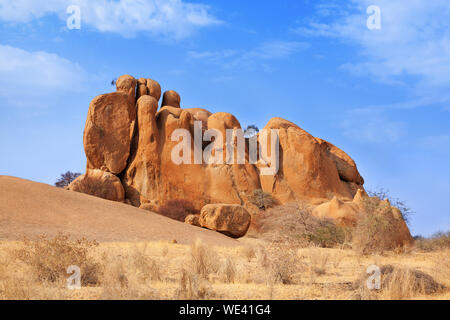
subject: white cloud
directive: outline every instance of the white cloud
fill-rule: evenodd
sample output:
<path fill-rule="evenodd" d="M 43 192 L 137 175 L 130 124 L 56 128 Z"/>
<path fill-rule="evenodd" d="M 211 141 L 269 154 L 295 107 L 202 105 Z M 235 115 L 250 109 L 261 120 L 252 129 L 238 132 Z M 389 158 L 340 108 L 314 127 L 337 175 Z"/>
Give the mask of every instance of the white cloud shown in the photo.
<path fill-rule="evenodd" d="M 329 23 L 324 23 L 317 19 L 310 22 L 307 27 L 297 29 L 298 33 L 305 35 L 313 35 L 335 37 L 340 39 L 359 48 L 360 61 L 350 61 L 343 67 L 359 75 L 370 75 L 378 80 L 389 83 L 402 83 L 407 75 L 409 81 L 414 82 L 415 88 L 425 94 L 450 86 L 450 2 L 446 0 L 417 0 L 403 1 L 381 0 L 351 0 L 352 8 L 347 8 L 348 4 L 343 4 L 334 14 L 331 7 L 328 12 L 333 22 Z M 381 8 L 381 30 L 369 30 L 366 26 L 367 17 L 366 8 L 374 4 Z M 346 13 L 341 13 L 344 7 Z"/>
<path fill-rule="evenodd" d="M 13 23 L 22 23 L 41 18 L 48 14 L 54 14 L 64 21 L 70 16 L 66 12 L 67 7 L 71 5 L 79 5 L 81 9 L 81 27 L 87 26 L 102 32 L 116 33 L 126 37 L 131 37 L 140 32 L 155 36 L 166 36 L 177 39 L 189 36 L 198 28 L 221 23 L 210 12 L 210 7 L 206 5 L 190 3 L 179 0 L 89 0 L 47 0 L 43 2 L 32 0 L 0 0 L 0 20 Z"/>
<path fill-rule="evenodd" d="M 0 97 L 6 98 L 10 102 L 17 104 L 31 101 L 35 98 L 41 96 L 46 96 L 60 92 L 77 91 L 81 90 L 87 78 L 87 73 L 78 65 L 66 59 L 54 54 L 41 51 L 33 52 L 26 51 L 22 49 L 0 44 Z"/>
<path fill-rule="evenodd" d="M 242 67 L 252 67 L 257 63 L 261 63 L 265 66 L 264 61 L 286 58 L 309 47 L 309 43 L 294 41 L 270 41 L 259 44 L 256 48 L 249 50 L 234 50 L 210 51 L 192 51 L 188 52 L 188 57 L 192 59 L 196 59 L 219 64 L 225 68 Z"/>

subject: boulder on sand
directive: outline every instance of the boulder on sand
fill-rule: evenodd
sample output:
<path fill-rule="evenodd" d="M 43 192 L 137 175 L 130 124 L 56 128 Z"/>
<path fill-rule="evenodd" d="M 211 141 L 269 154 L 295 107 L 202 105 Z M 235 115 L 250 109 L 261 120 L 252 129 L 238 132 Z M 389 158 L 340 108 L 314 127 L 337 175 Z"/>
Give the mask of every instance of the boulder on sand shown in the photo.
<path fill-rule="evenodd" d="M 74 191 L 87 194 L 98 197 L 108 200 L 120 202 L 124 201 L 125 194 L 120 179 L 111 173 L 96 169 L 88 169 L 86 173 L 80 176 L 71 183 L 68 187 L 68 189 Z"/>
<path fill-rule="evenodd" d="M 250 225 L 251 220 L 251 216 L 245 208 L 240 205 L 218 204 L 208 204 L 202 208 L 199 219 L 200 226 L 216 231 L 220 232 L 231 237 L 238 238 L 245 235 Z"/>

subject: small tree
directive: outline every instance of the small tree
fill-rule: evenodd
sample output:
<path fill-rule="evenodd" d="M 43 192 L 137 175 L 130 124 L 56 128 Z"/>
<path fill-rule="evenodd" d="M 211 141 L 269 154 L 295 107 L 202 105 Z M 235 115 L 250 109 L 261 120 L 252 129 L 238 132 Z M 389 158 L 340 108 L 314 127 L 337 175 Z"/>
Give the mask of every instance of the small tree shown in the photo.
<path fill-rule="evenodd" d="M 376 197 L 380 199 L 381 200 L 385 200 L 385 199 L 389 200 L 390 204 L 395 207 L 399 209 L 402 215 L 404 221 L 409 225 L 411 216 L 413 215 L 413 212 L 411 208 L 407 206 L 406 202 L 397 198 L 392 197 L 390 194 L 389 190 L 382 188 L 378 188 L 374 190 L 368 190 L 367 193 L 370 197 Z"/>
<path fill-rule="evenodd" d="M 256 135 L 259 131 L 258 127 L 256 125 L 252 124 L 247 126 L 247 129 L 244 130 L 244 137 L 246 138 L 250 138 Z"/>
<path fill-rule="evenodd" d="M 61 174 L 60 178 L 54 184 L 56 187 L 63 188 L 67 186 L 74 180 L 82 174 L 80 173 L 74 173 L 70 171 L 66 171 L 68 172 Z"/>

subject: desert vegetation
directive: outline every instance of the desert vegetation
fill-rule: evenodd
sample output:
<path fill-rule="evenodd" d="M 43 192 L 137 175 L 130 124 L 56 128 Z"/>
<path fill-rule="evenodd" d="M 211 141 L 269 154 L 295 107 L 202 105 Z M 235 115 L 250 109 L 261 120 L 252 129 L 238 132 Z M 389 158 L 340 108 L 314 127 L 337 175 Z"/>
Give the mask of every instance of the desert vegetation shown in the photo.
<path fill-rule="evenodd" d="M 413 246 L 399 250 L 359 250 L 359 245 L 355 247 L 355 237 L 361 237 L 358 228 L 353 232 L 311 216 L 307 205 L 299 203 L 273 208 L 260 217 L 260 231 L 240 239 L 234 247 L 211 246 L 198 240 L 190 245 L 166 241 L 141 243 L 100 243 L 83 239 L 73 239 L 68 235 L 61 234 L 52 238 L 42 236 L 38 238 L 14 242 L 0 241 L 0 298 L 5 299 L 450 299 L 450 261 L 449 232 L 441 233 L 429 239 L 418 239 Z M 81 290 L 71 290 L 67 289 L 67 268 L 72 264 L 81 268 Z M 367 268 L 372 265 L 380 267 L 381 285 L 380 290 L 369 290 L 366 284 L 368 277 Z"/>
<path fill-rule="evenodd" d="M 68 171 L 64 173 L 60 175 L 60 176 L 57 180 L 54 185 L 57 187 L 62 188 L 69 186 L 70 183 L 82 174 L 80 173 L 76 173 L 69 171 Z"/>

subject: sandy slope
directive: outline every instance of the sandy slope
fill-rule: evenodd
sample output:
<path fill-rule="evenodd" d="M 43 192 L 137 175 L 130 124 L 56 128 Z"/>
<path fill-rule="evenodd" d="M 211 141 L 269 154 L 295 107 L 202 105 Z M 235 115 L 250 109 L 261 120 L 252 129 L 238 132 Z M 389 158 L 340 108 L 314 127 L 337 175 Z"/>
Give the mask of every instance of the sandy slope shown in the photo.
<path fill-rule="evenodd" d="M 58 188 L 44 184 L 7 176 L 0 176 L 0 239 L 18 240 L 25 236 L 32 237 L 44 233 L 51 236 L 60 231 L 68 233 L 77 238 L 84 237 L 101 241 L 144 241 L 171 240 L 176 239 L 178 243 L 190 243 L 198 238 L 211 245 L 221 245 L 230 246 L 237 245 L 239 242 L 221 234 L 189 225 L 166 218 L 157 214 L 142 210 L 120 203 L 109 201 L 83 194 Z"/>

